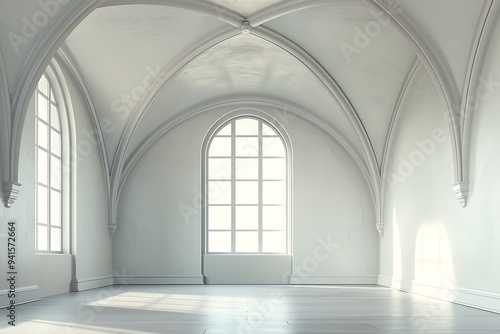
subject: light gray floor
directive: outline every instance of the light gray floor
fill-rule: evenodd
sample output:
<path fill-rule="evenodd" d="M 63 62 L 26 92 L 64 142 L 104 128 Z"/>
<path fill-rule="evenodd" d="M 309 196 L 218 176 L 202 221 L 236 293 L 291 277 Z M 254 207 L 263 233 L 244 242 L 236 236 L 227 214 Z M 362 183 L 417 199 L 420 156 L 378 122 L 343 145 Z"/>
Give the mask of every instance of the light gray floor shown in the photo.
<path fill-rule="evenodd" d="M 115 286 L 77 293 L 71 293 L 45 298 L 41 301 L 23 305 L 17 307 L 17 324 L 15 328 L 8 326 L 4 308 L 1 319 L 0 333 L 60 334 L 81 333 L 117 333 L 126 334 L 137 333 L 202 334 L 331 333 L 500 333 L 500 315 L 463 306 L 376 286 L 246 286 L 242 285 L 174 286 Z"/>

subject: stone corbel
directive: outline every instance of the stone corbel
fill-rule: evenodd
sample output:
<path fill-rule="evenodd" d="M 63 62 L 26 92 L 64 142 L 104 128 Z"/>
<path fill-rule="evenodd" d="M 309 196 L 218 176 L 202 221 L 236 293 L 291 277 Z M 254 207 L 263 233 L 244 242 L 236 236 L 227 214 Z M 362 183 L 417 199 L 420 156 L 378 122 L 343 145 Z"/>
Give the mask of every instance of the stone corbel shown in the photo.
<path fill-rule="evenodd" d="M 459 201 L 460 202 L 462 207 L 464 208 L 468 205 L 467 204 L 469 189 L 470 182 L 467 182 L 463 181 L 453 185 L 453 189 L 455 196 Z"/>
<path fill-rule="evenodd" d="M 376 225 L 377 231 L 378 231 L 381 238 L 385 237 L 384 236 L 385 224 L 380 222 L 379 221 Z"/>
<path fill-rule="evenodd" d="M 115 233 L 117 228 L 117 224 L 115 223 L 109 223 L 108 226 L 108 232 L 110 237 L 113 237 Z"/>
<path fill-rule="evenodd" d="M 20 191 L 19 187 L 20 189 L 21 184 L 12 182 L 4 182 L 2 183 L 3 189 L 3 199 L 4 205 L 6 208 L 10 208 L 18 197 Z"/>

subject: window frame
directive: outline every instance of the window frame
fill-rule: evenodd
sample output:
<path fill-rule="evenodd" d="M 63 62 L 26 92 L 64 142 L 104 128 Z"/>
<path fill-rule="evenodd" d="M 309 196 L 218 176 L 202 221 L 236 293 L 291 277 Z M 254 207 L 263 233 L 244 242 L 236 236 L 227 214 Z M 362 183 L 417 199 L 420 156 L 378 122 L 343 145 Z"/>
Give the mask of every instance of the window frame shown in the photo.
<path fill-rule="evenodd" d="M 70 152 L 71 146 L 70 133 L 72 128 L 70 125 L 70 117 L 68 117 L 66 100 L 69 93 L 60 78 L 61 72 L 57 63 L 54 59 L 46 69 L 35 86 L 33 95 L 34 129 L 34 157 L 35 161 L 34 165 L 35 171 L 34 179 L 35 191 L 35 231 L 34 249 L 36 254 L 61 254 L 70 253 L 70 208 L 72 205 L 70 198 L 73 189 L 71 186 L 74 177 L 70 162 Z M 43 224 L 39 223 L 38 212 L 38 188 L 41 186 L 45 187 L 47 192 L 47 201 L 46 205 L 47 217 L 47 224 Z M 46 152 L 49 160 L 47 164 L 48 168 L 47 175 L 47 184 L 39 183 L 38 166 L 39 161 L 38 156 L 40 149 Z M 51 220 L 51 207 L 50 203 L 52 190 L 58 192 L 60 196 L 60 202 L 58 210 L 60 217 L 60 225 L 53 224 Z M 58 149 L 59 156 L 58 157 L 51 146 L 51 131 L 56 128 L 51 120 L 52 116 L 57 114 L 59 123 L 59 134 L 60 146 Z M 51 184 L 51 157 L 58 158 L 60 166 L 59 184 L 59 190 Z M 38 140 L 39 122 L 43 122 L 48 128 L 47 148 L 40 147 Z M 47 111 L 48 115 L 48 122 L 39 117 L 38 102 L 41 93 L 47 99 L 48 103 Z M 41 226 L 47 227 L 47 250 L 41 249 L 38 244 L 39 230 Z M 60 230 L 60 249 L 52 249 L 51 233 L 56 229 Z M 38 88 L 43 76 L 46 78 L 48 87 L 49 96 L 45 96 Z M 53 106 L 58 113 L 51 115 L 51 110 Z"/>
<path fill-rule="evenodd" d="M 203 253 L 209 255 L 290 255 L 292 247 L 292 216 L 291 212 L 292 202 L 292 153 L 291 144 L 287 133 L 277 120 L 264 112 L 254 110 L 250 111 L 237 111 L 220 118 L 211 128 L 205 138 L 202 153 L 202 187 L 204 196 L 202 206 Z M 209 232 L 217 229 L 209 229 L 209 206 L 218 206 L 209 203 L 209 163 L 210 156 L 209 151 L 214 138 L 220 138 L 219 132 L 231 123 L 231 134 L 224 137 L 231 138 L 231 156 L 220 157 L 226 159 L 231 159 L 230 175 L 231 197 L 230 204 L 222 204 L 221 206 L 229 206 L 231 213 L 231 252 L 209 252 Z M 237 181 L 235 175 L 235 166 L 233 165 L 238 158 L 235 153 L 235 140 L 239 137 L 258 137 L 259 143 L 259 152 L 255 157 L 258 161 L 258 177 L 249 181 L 258 181 L 258 202 L 254 204 L 238 204 L 235 199 L 235 185 Z M 258 230 L 251 229 L 252 232 L 258 231 L 258 251 L 254 252 L 236 251 L 237 241 L 235 237 L 237 232 L 244 232 L 244 229 L 236 229 L 235 221 L 236 208 L 245 206 L 258 207 Z M 263 247 L 264 241 L 264 232 L 282 232 L 282 229 L 263 228 L 263 208 L 273 206 L 285 208 L 285 252 L 269 251 L 264 251 Z M 286 194 L 284 203 L 276 204 L 263 204 L 263 185 L 265 181 L 270 182 L 275 181 L 284 182 Z M 277 158 L 285 160 L 285 179 L 271 180 L 263 176 L 263 161 L 267 158 Z M 262 140 L 267 137 L 274 137 L 282 141 L 285 156 L 263 156 Z M 259 122 L 259 135 L 239 135 L 234 132 L 235 121 L 242 119 L 253 119 Z M 273 135 L 263 134 L 263 128 L 262 124 L 269 126 L 273 131 Z M 244 182 L 244 178 L 237 180 Z"/>

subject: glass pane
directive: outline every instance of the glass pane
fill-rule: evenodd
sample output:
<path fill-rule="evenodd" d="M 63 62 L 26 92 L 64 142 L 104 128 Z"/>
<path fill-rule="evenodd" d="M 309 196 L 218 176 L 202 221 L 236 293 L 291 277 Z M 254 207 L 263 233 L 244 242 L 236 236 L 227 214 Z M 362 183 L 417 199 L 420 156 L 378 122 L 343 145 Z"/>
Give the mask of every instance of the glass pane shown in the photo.
<path fill-rule="evenodd" d="M 284 181 L 263 181 L 263 204 L 286 204 L 286 185 Z"/>
<path fill-rule="evenodd" d="M 51 148 L 50 147 L 51 153 L 55 154 L 60 157 L 61 155 L 61 135 L 57 132 L 55 130 L 51 130 L 51 144 L 50 142 Z"/>
<path fill-rule="evenodd" d="M 37 124 L 38 124 L 37 128 L 38 128 L 37 142 L 36 144 L 44 148 L 48 149 L 48 126 L 42 122 L 38 120 Z"/>
<path fill-rule="evenodd" d="M 282 206 L 265 206 L 262 208 L 263 220 L 263 230 L 286 230 L 286 207 Z"/>
<path fill-rule="evenodd" d="M 235 135 L 253 135 L 257 136 L 259 134 L 259 130 L 258 128 L 259 122 L 255 119 L 239 119 L 235 121 Z"/>
<path fill-rule="evenodd" d="M 209 181 L 208 198 L 209 196 L 209 204 L 231 204 L 231 181 Z"/>
<path fill-rule="evenodd" d="M 281 253 L 286 253 L 286 232 L 269 232 L 263 231 L 262 252 Z"/>
<path fill-rule="evenodd" d="M 266 136 L 276 136 L 277 134 L 275 130 L 269 126 L 267 124 L 263 123 L 263 135 Z"/>
<path fill-rule="evenodd" d="M 45 187 L 38 185 L 37 188 L 37 194 L 36 198 L 37 206 L 37 222 L 41 224 L 48 224 L 48 191 Z"/>
<path fill-rule="evenodd" d="M 208 248 L 208 252 L 231 252 L 231 232 L 209 232 Z"/>
<path fill-rule="evenodd" d="M 235 153 L 237 157 L 257 157 L 259 154 L 259 141 L 258 137 L 239 137 L 235 138 Z"/>
<path fill-rule="evenodd" d="M 257 180 L 259 177 L 259 164 L 258 166 L 259 158 L 236 158 L 235 161 L 236 166 L 235 169 L 235 178 L 238 179 Z"/>
<path fill-rule="evenodd" d="M 49 83 L 45 75 L 42 75 L 40 79 L 38 84 L 38 88 L 41 92 L 47 96 L 49 96 Z"/>
<path fill-rule="evenodd" d="M 51 155 L 51 159 L 50 174 L 51 174 L 50 185 L 53 188 L 60 190 L 62 189 L 62 183 L 61 181 L 62 177 L 62 173 L 61 168 L 62 168 L 61 164 L 62 164 L 60 159 L 56 157 L 52 156 Z"/>
<path fill-rule="evenodd" d="M 56 252 L 60 252 L 61 250 L 61 229 L 57 228 L 51 228 L 50 243 L 50 250 Z"/>
<path fill-rule="evenodd" d="M 38 147 L 37 152 L 37 182 L 45 184 L 48 184 L 48 154 L 44 151 Z"/>
<path fill-rule="evenodd" d="M 259 227 L 259 210 L 257 206 L 235 206 L 235 226 L 236 230 L 257 230 Z"/>
<path fill-rule="evenodd" d="M 51 123 L 50 121 L 51 126 L 55 128 L 56 130 L 61 131 L 60 122 L 59 116 L 58 109 L 54 104 L 51 104 Z"/>
<path fill-rule="evenodd" d="M 286 158 L 268 158 L 263 160 L 263 179 L 277 179 L 286 180 Z"/>
<path fill-rule="evenodd" d="M 285 157 L 286 153 L 285 148 L 281 139 L 282 138 L 276 137 L 263 137 L 262 142 L 262 148 L 263 156 L 266 157 Z"/>
<path fill-rule="evenodd" d="M 221 156 L 230 157 L 231 155 L 231 138 L 220 137 L 216 137 L 212 140 L 209 151 L 209 156 Z"/>
<path fill-rule="evenodd" d="M 48 228 L 45 226 L 37 226 L 37 250 L 40 251 L 48 251 Z"/>
<path fill-rule="evenodd" d="M 232 125 L 231 123 L 227 125 L 218 132 L 217 133 L 216 135 L 218 136 L 221 135 L 225 135 L 230 136 L 231 134 Z"/>
<path fill-rule="evenodd" d="M 62 209 L 61 204 L 61 195 L 59 192 L 51 190 L 50 209 L 50 224 L 53 226 L 61 226 L 61 213 Z"/>
<path fill-rule="evenodd" d="M 208 224 L 209 230 L 219 229 L 223 229 L 230 230 L 231 228 L 231 206 L 209 206 L 208 211 Z"/>
<path fill-rule="evenodd" d="M 37 116 L 41 119 L 42 119 L 48 123 L 49 122 L 48 117 L 48 100 L 43 96 L 39 94 L 37 96 L 38 103 L 37 104 Z"/>
<path fill-rule="evenodd" d="M 236 232 L 235 235 L 235 252 L 258 252 L 259 250 L 258 239 L 258 232 Z"/>
<path fill-rule="evenodd" d="M 258 186 L 258 181 L 236 181 L 235 184 L 235 200 L 236 204 L 258 204 L 259 197 Z"/>
<path fill-rule="evenodd" d="M 209 163 L 208 169 L 209 167 L 208 175 L 209 179 L 227 180 L 231 179 L 231 158 L 210 158 L 208 163 Z"/>

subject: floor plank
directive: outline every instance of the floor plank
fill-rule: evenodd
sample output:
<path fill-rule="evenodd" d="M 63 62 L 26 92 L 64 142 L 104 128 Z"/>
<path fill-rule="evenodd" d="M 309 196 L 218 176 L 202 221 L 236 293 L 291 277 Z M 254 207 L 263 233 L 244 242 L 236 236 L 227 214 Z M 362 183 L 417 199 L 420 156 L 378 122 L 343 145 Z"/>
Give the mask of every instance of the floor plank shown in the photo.
<path fill-rule="evenodd" d="M 0 333 L 59 334 L 79 333 L 84 334 L 108 333 L 113 334 L 245 334 L 357 333 L 499 333 L 500 315 L 476 309 L 376 286 L 320 286 L 204 285 L 174 286 L 150 285 L 146 286 L 115 286 L 77 293 L 71 293 L 45 298 L 41 301 L 18 306 L 16 310 L 16 327 L 8 326 L 4 316 L 0 327 Z"/>

